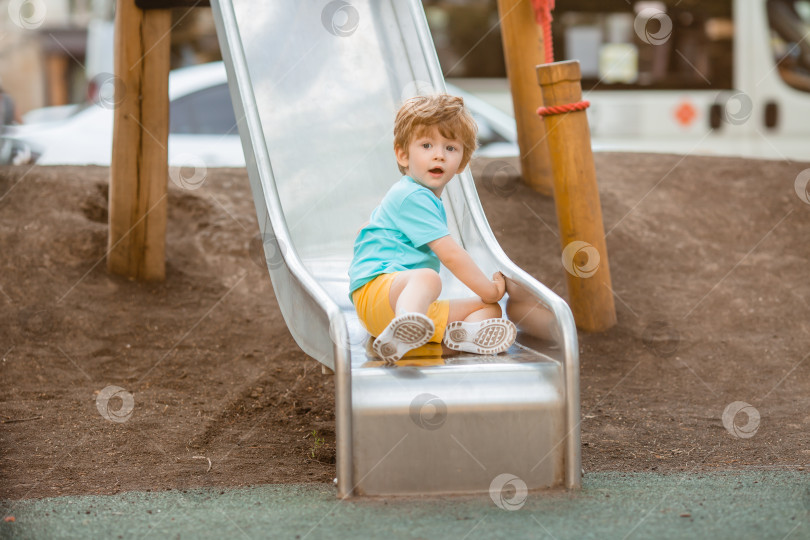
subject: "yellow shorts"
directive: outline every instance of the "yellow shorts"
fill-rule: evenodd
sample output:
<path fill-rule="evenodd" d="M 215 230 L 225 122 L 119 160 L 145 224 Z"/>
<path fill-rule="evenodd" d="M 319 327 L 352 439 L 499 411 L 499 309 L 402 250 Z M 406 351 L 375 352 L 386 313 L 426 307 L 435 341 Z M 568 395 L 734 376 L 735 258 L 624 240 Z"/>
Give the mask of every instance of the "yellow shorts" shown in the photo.
<path fill-rule="evenodd" d="M 380 335 L 395 316 L 395 312 L 391 307 L 389 297 L 391 285 L 399 272 L 380 275 L 353 292 L 352 297 L 358 317 L 370 334 L 376 337 Z M 433 322 L 435 326 L 435 331 L 429 342 L 441 343 L 447 324 L 449 313 L 449 300 L 437 300 L 430 305 L 426 314 Z"/>

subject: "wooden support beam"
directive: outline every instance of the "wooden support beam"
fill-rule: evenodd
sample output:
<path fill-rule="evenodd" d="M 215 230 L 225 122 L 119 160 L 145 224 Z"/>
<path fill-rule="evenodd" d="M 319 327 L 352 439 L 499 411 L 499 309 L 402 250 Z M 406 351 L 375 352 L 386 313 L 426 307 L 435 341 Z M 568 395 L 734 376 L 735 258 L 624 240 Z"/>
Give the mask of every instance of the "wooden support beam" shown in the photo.
<path fill-rule="evenodd" d="M 169 10 L 142 11 L 130 0 L 117 0 L 115 22 L 115 93 L 113 100 L 115 107 L 109 201 L 109 231 L 107 264 L 110 272 L 141 280 L 162 280 L 165 276 L 165 239 L 167 208 L 169 105 L 168 84 L 171 21 Z"/>
<path fill-rule="evenodd" d="M 47 74 L 48 88 L 47 104 L 51 106 L 58 106 L 70 103 L 70 99 L 69 90 L 67 82 L 68 78 L 68 56 L 52 52 L 46 56 L 45 62 Z"/>
<path fill-rule="evenodd" d="M 537 25 L 532 0 L 498 0 L 501 30 L 507 71 L 512 97 L 521 157 L 522 179 L 540 194 L 552 195 L 553 183 L 551 163 L 544 124 L 537 117 L 535 110 L 543 104 L 542 93 L 537 84 L 535 66 L 545 63 L 545 53 L 541 27 Z"/>
<path fill-rule="evenodd" d="M 563 264 L 566 269 L 569 301 L 577 327 L 587 331 L 603 331 L 616 324 L 616 318 L 601 209 L 586 112 L 580 111 L 544 116 L 554 174 L 554 195 L 563 252 Z M 582 100 L 580 67 L 578 61 L 567 61 L 537 66 L 537 75 L 546 107 L 556 107 L 577 103 Z"/>

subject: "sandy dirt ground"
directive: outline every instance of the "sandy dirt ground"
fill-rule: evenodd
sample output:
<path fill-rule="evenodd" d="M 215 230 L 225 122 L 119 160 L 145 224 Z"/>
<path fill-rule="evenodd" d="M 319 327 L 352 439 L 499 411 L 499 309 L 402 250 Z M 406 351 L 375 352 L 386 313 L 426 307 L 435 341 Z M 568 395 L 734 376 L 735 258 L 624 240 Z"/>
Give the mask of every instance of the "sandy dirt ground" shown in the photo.
<path fill-rule="evenodd" d="M 142 284 L 106 273 L 108 169 L 96 167 L 0 167 L 0 497 L 14 499 L 58 495 L 331 481 L 335 476 L 334 381 L 297 347 L 281 316 L 263 260 L 246 170 L 211 169 L 201 189 L 186 191 L 170 183 L 166 281 Z M 810 462 L 810 206 L 796 189 L 796 177 L 810 164 L 668 155 L 596 154 L 596 164 L 619 324 L 601 334 L 580 333 L 583 468 L 588 471 L 696 471 L 757 468 L 805 468 Z M 516 160 L 476 160 L 472 166 L 488 221 L 506 253 L 519 265 L 565 298 L 565 279 L 553 200 L 535 193 L 518 181 Z M 99 396 L 108 386 L 118 386 L 134 398 L 131 416 L 117 418 L 127 394 L 111 395 L 102 415 Z"/>

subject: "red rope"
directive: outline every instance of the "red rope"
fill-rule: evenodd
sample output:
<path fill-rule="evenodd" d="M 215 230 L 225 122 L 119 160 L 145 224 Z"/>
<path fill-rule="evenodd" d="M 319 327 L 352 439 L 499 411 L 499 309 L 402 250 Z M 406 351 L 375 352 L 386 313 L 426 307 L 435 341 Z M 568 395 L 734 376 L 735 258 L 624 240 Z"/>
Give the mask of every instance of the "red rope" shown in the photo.
<path fill-rule="evenodd" d="M 545 62 L 549 64 L 554 62 L 553 46 L 551 26 L 552 18 L 551 12 L 554 8 L 555 0 L 532 0 L 537 22 L 542 28 L 545 53 Z M 538 107 L 537 114 L 541 116 L 545 116 L 569 113 L 570 112 L 586 110 L 590 105 L 590 101 L 581 101 L 564 105 L 549 107 Z"/>
<path fill-rule="evenodd" d="M 590 101 L 581 101 L 573 103 L 558 106 L 544 107 L 539 107 L 536 111 L 538 115 L 543 116 L 562 114 L 577 111 L 582 111 L 588 108 L 590 105 Z"/>
<path fill-rule="evenodd" d="M 554 8 L 555 0 L 532 0 L 536 16 L 536 23 L 542 27 L 543 35 L 543 41 L 545 52 L 545 63 L 553 63 L 554 59 L 551 27 L 552 17 L 551 12 Z"/>

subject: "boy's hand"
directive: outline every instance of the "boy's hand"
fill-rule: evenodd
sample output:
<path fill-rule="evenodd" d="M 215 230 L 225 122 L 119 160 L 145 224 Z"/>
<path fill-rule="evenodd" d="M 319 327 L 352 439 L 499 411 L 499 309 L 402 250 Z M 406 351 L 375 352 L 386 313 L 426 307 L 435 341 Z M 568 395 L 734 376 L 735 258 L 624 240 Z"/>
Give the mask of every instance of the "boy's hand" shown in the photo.
<path fill-rule="evenodd" d="M 494 291 L 494 296 L 486 298 L 482 298 L 483 301 L 487 303 L 495 303 L 501 300 L 504 295 L 506 290 L 506 286 L 505 279 L 502 273 L 499 271 L 494 273 L 492 279 L 492 283 Z"/>

